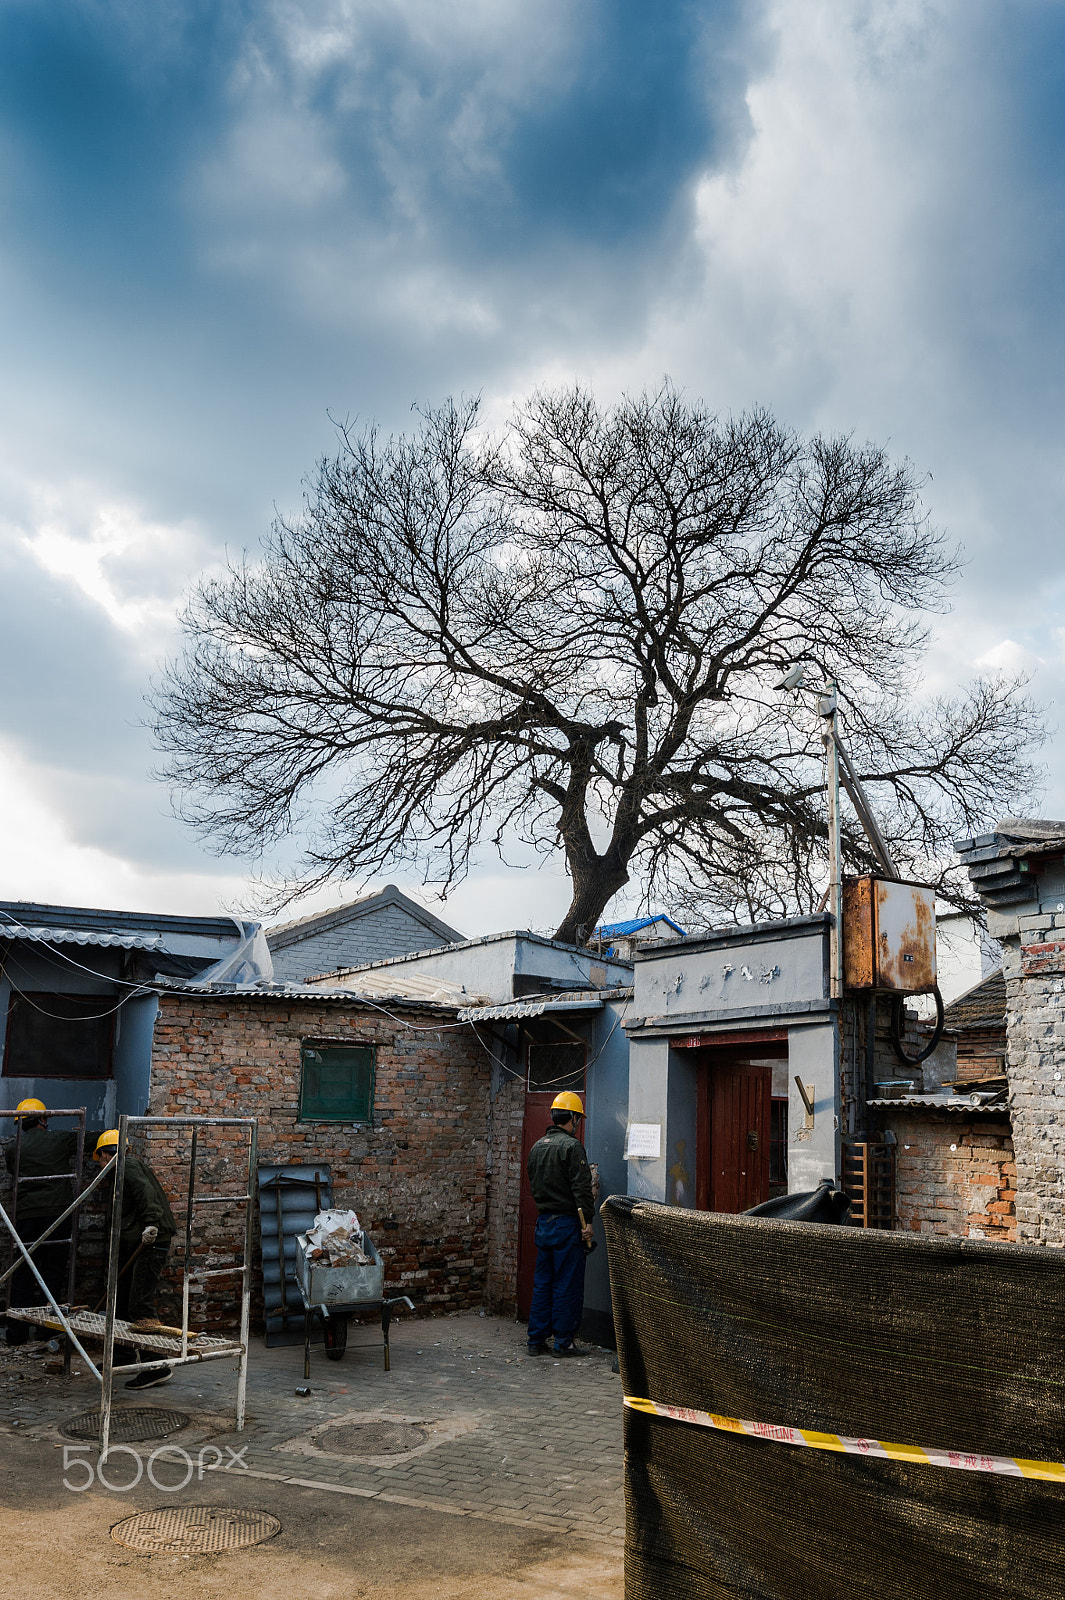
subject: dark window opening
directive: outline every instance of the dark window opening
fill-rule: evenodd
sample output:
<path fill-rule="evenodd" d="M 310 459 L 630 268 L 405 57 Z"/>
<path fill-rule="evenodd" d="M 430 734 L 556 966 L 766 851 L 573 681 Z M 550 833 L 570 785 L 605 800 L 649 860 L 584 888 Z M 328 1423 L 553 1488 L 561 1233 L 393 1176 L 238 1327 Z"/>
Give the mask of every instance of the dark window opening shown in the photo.
<path fill-rule="evenodd" d="M 110 1078 L 116 1001 L 106 996 L 89 996 L 42 992 L 12 992 L 9 1003 L 3 1064 L 5 1077 L 56 1078 L 87 1080 L 104 1080 Z"/>
<path fill-rule="evenodd" d="M 372 1119 L 375 1070 L 375 1054 L 373 1046 L 329 1044 L 305 1041 L 301 1048 L 300 1120 L 359 1122 L 368 1122 Z"/>
<path fill-rule="evenodd" d="M 771 1099 L 770 1118 L 770 1188 L 777 1186 L 782 1190 L 786 1190 L 787 1182 L 788 1120 L 788 1098 L 775 1098 Z"/>
<path fill-rule="evenodd" d="M 556 1094 L 564 1089 L 583 1094 L 585 1073 L 586 1045 L 581 1041 L 534 1042 L 528 1045 L 528 1092 L 545 1092 L 549 1090 Z"/>

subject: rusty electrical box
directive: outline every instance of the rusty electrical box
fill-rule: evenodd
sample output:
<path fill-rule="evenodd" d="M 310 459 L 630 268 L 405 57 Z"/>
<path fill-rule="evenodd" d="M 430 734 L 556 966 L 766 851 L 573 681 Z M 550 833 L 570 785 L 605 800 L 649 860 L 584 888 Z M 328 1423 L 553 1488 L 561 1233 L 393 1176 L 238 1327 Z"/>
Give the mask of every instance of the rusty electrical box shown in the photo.
<path fill-rule="evenodd" d="M 930 991 L 936 982 L 936 927 L 934 890 L 924 886 L 868 876 L 843 883 L 843 950 L 844 984 L 847 989 L 876 990 L 897 993 L 922 993 Z"/>

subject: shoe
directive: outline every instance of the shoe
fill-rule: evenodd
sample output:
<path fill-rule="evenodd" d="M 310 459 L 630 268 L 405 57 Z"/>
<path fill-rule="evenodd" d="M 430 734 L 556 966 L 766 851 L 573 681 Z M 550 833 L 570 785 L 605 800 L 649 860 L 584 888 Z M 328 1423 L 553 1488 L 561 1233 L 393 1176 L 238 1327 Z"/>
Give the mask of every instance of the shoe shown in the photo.
<path fill-rule="evenodd" d="M 164 1384 L 172 1379 L 173 1374 L 170 1368 L 144 1370 L 125 1383 L 125 1389 L 137 1391 Z"/>
<path fill-rule="evenodd" d="M 551 1353 L 556 1358 L 569 1358 L 584 1357 L 590 1355 L 591 1351 L 573 1344 L 561 1346 L 556 1345 Z"/>
<path fill-rule="evenodd" d="M 527 1354 L 530 1356 L 539 1356 L 548 1352 L 548 1346 L 546 1342 L 529 1342 L 527 1345 Z"/>

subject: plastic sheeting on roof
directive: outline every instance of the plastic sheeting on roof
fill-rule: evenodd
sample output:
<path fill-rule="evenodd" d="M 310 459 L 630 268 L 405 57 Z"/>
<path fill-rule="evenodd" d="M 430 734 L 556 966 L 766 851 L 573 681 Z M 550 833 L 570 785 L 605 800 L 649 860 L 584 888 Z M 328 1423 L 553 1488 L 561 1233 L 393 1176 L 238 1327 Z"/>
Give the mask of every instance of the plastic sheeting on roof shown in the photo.
<path fill-rule="evenodd" d="M 547 1012 L 567 1012 L 597 1010 L 602 1009 L 602 999 L 571 999 L 542 996 L 530 1000 L 462 1008 L 458 1013 L 458 1020 L 465 1021 L 514 1020 L 539 1016 Z"/>
<path fill-rule="evenodd" d="M 99 930 L 79 930 L 38 926 L 30 927 L 20 924 L 0 921 L 0 938 L 55 944 L 72 944 L 110 948 L 161 950 L 165 947 L 162 934 L 122 933 Z"/>
<path fill-rule="evenodd" d="M 606 939 L 626 937 L 659 923 L 668 924 L 679 936 L 686 937 L 686 931 L 664 912 L 658 914 L 597 927 L 593 935 L 593 939 Z"/>

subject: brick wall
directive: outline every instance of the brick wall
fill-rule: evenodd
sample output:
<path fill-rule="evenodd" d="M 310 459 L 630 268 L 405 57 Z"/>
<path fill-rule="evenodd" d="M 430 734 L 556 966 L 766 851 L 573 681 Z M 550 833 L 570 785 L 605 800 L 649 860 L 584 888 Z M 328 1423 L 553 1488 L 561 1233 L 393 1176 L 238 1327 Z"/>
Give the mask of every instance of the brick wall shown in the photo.
<path fill-rule="evenodd" d="M 1007 919 L 1016 931 L 1003 939 L 1007 1000 L 1007 1075 L 1017 1163 L 1017 1237 L 1024 1243 L 1065 1246 L 1065 947 L 1060 930 L 1065 917 L 1052 912 Z"/>
<path fill-rule="evenodd" d="M 386 1260 L 386 1285 L 396 1293 L 410 1293 L 420 1310 L 456 1310 L 483 1303 L 488 1293 L 502 1303 L 515 1269 L 504 1190 L 511 1180 L 507 1153 L 512 1135 L 508 1098 L 495 1119 L 489 1093 L 489 1060 L 470 1030 L 441 1028 L 431 1012 L 404 1011 L 403 1017 L 423 1031 L 401 1027 L 379 1013 L 340 1003 L 296 1003 L 286 999 L 163 995 L 154 1036 L 151 1094 L 151 1115 L 258 1115 L 260 1162 L 290 1163 L 326 1162 L 331 1165 L 336 1203 L 354 1206 Z M 301 1040 L 308 1037 L 345 1039 L 377 1046 L 373 1128 L 297 1121 Z M 204 1146 L 202 1175 L 214 1192 L 238 1192 L 241 1183 L 240 1130 L 215 1130 Z M 149 1160 L 170 1194 L 180 1226 L 184 1219 L 187 1135 L 152 1134 Z M 235 1214 L 228 1227 L 224 1207 L 205 1207 L 199 1240 L 219 1262 L 236 1240 Z M 210 1306 L 196 1306 L 196 1318 L 215 1323 L 232 1319 L 237 1295 L 216 1289 Z M 489 1250 L 489 1217 L 499 1234 Z"/>
<path fill-rule="evenodd" d="M 956 1236 L 1006 1240 L 1017 1239 L 1016 1170 L 1009 1122 L 984 1117 L 970 1121 L 954 1115 L 891 1110 L 883 1112 L 884 1126 L 894 1132 L 898 1141 L 896 1155 L 897 1226 L 901 1229 Z"/>
<path fill-rule="evenodd" d="M 334 971 L 339 968 L 440 947 L 445 941 L 422 922 L 397 905 L 386 905 L 320 931 L 308 931 L 308 936 L 271 950 L 275 979 L 284 982 L 297 982 L 315 975 Z"/>
<path fill-rule="evenodd" d="M 486 1301 L 491 1309 L 501 1314 L 516 1314 L 516 1268 L 518 1256 L 522 1137 L 525 1100 L 525 1078 L 497 1075 L 493 1095 L 489 1155 L 488 1230 L 489 1245 L 487 1271 Z"/>

